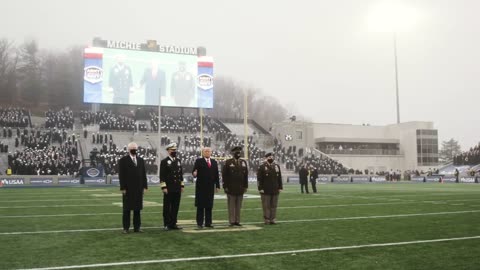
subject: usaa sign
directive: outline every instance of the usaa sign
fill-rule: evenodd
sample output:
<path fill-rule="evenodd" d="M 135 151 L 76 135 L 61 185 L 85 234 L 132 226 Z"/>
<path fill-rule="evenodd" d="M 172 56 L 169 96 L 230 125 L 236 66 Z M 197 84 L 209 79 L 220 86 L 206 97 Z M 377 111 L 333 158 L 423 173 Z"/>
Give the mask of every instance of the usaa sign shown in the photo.
<path fill-rule="evenodd" d="M 5 178 L 0 181 L 0 182 L 2 186 L 12 186 L 25 185 L 25 179 L 23 178 Z"/>

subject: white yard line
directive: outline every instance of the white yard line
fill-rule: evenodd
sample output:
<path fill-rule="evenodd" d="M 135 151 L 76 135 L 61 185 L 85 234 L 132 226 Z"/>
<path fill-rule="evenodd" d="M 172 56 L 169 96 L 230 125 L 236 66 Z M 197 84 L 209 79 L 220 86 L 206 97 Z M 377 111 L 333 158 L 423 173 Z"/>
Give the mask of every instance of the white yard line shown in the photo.
<path fill-rule="evenodd" d="M 371 203 L 349 204 L 323 205 L 301 206 L 293 206 L 277 207 L 277 209 L 297 209 L 320 208 L 326 208 L 345 207 L 366 206 L 389 205 L 411 204 L 418 203 L 433 203 L 431 202 L 387 202 L 383 203 Z M 75 213 L 67 214 L 61 214 L 29 215 L 0 215 L 0 219 L 9 218 L 29 218 L 52 217 L 61 217 L 84 216 L 111 215 L 121 215 L 121 211 L 113 213 L 83 213 L 73 214 Z M 262 210 L 262 208 L 243 208 L 242 211 L 255 211 Z M 196 212 L 196 210 L 181 210 L 180 213 L 185 213 Z M 214 212 L 226 212 L 228 209 L 215 209 Z M 152 213 L 162 213 L 160 212 L 156 212 L 144 211 L 143 214 Z M 35 207 L 49 207 L 47 206 L 32 206 Z M 109 206 L 114 206 L 119 207 L 116 205 L 106 205 Z M 20 208 L 30 208 L 26 206 Z M 61 207 L 60 205 L 56 207 Z M 77 205 L 74 206 L 77 207 Z"/>
<path fill-rule="evenodd" d="M 278 223 L 298 223 L 311 222 L 328 221 L 351 220 L 375 219 L 390 218 L 414 217 L 423 216 L 448 215 L 463 214 L 480 213 L 480 210 L 469 210 L 467 211 L 461 211 L 441 212 L 419 213 L 406 214 L 388 215 L 364 216 L 348 217 L 326 218 L 312 219 L 290 220 L 278 221 Z M 0 235 L 13 235 L 36 234 L 66 233 L 87 232 L 106 231 L 110 231 L 121 230 L 121 228 L 98 228 L 94 229 L 81 229 L 69 230 L 41 231 L 19 232 L 4 232 L 0 233 Z M 245 225 L 263 224 L 263 222 L 244 222 Z M 141 227 L 144 229 L 159 229 L 164 227 Z"/>
<path fill-rule="evenodd" d="M 480 239 L 480 236 L 469 236 L 465 237 L 449 238 L 438 239 L 420 240 L 400 242 L 380 243 L 346 246 L 328 247 L 292 250 L 275 251 L 256 253 L 251 253 L 237 254 L 210 256 L 177 258 L 152 260 L 117 262 L 94 264 L 74 265 L 53 267 L 18 269 L 20 270 L 57 270 L 70 269 L 93 268 L 119 266 L 134 265 L 157 264 L 177 262 L 203 261 L 208 260 L 213 260 L 237 258 L 268 256 L 305 253 L 330 251 L 345 250 L 370 248 L 385 247 L 390 247 L 421 244 L 469 240 Z"/>

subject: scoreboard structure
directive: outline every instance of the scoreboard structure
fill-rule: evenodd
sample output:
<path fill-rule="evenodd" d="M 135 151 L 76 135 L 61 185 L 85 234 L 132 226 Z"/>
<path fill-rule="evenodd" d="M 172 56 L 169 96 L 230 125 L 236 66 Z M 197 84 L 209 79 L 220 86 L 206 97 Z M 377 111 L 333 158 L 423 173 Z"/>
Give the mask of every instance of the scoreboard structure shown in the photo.
<path fill-rule="evenodd" d="M 206 49 L 202 47 L 184 47 L 169 45 L 160 45 L 154 40 L 149 40 L 145 43 L 105 40 L 95 38 L 91 47 L 85 48 L 84 55 L 84 102 L 96 104 L 113 104 L 157 106 L 192 108 L 213 108 L 213 58 L 205 55 Z"/>

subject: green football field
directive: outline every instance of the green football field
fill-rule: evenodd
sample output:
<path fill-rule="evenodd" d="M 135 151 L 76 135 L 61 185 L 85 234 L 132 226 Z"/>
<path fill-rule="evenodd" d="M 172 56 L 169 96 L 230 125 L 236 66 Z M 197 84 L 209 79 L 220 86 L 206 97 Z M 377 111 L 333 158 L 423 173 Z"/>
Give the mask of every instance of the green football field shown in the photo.
<path fill-rule="evenodd" d="M 457 269 L 480 269 L 480 184 L 425 184 L 389 183 L 385 184 L 335 184 L 319 185 L 319 194 L 300 194 L 298 185 L 287 185 L 279 200 L 278 225 L 263 225 L 261 205 L 253 186 L 249 191 L 250 198 L 244 200 L 242 212 L 243 229 L 226 227 L 227 211 L 223 192 L 215 201 L 214 213 L 214 229 L 196 230 L 193 186 L 188 186 L 182 198 L 179 216 L 185 230 L 179 231 L 162 231 L 162 195 L 159 187 L 151 187 L 145 197 L 145 207 L 142 213 L 143 234 L 121 234 L 121 197 L 117 188 L 0 188 L 0 269 L 211 269 Z"/>

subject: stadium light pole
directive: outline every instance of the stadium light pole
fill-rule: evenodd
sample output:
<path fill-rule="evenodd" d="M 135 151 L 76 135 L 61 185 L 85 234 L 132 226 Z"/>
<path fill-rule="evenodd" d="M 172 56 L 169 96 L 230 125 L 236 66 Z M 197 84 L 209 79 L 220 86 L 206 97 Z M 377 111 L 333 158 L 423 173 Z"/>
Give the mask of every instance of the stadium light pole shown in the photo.
<path fill-rule="evenodd" d="M 399 92 L 399 86 L 398 71 L 398 67 L 397 48 L 397 33 L 395 29 L 393 32 L 394 50 L 394 54 L 395 76 L 396 96 L 396 104 L 397 120 L 397 124 L 400 124 L 400 111 Z"/>
<path fill-rule="evenodd" d="M 247 105 L 248 97 L 248 92 L 246 89 L 244 96 L 244 151 L 245 159 L 249 160 L 247 159 L 249 158 L 248 151 L 248 103 Z"/>
<path fill-rule="evenodd" d="M 391 33 L 393 37 L 395 84 L 396 100 L 396 116 L 397 124 L 400 124 L 400 112 L 399 89 L 399 78 L 397 38 L 398 33 L 411 29 L 417 22 L 420 18 L 419 13 L 417 10 L 398 1 L 393 0 L 391 1 L 384 1 L 371 8 L 369 16 L 369 29 L 373 32 L 382 32 Z"/>

